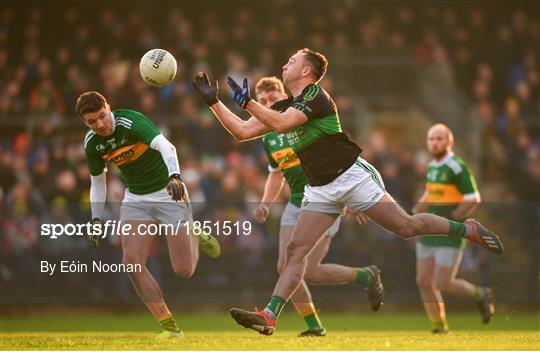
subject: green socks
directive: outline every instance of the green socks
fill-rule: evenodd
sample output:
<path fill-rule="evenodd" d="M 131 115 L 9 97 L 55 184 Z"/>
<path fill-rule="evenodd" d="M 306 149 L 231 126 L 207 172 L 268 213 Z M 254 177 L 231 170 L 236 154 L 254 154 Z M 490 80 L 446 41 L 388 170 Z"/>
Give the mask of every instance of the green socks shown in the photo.
<path fill-rule="evenodd" d="M 180 329 L 177 327 L 176 322 L 172 316 L 170 316 L 159 321 L 160 325 L 164 330 L 173 332 L 178 333 L 180 332 Z"/>
<path fill-rule="evenodd" d="M 468 238 L 469 233 L 468 233 L 466 225 L 462 223 L 450 220 L 448 220 L 450 228 L 449 231 L 448 235 L 453 236 L 457 236 L 465 238 Z"/>
<path fill-rule="evenodd" d="M 355 281 L 360 283 L 364 288 L 369 287 L 372 283 L 372 276 L 371 272 L 362 268 L 354 268 L 355 272 Z"/>
<path fill-rule="evenodd" d="M 475 286 L 473 295 L 473 299 L 476 301 L 478 301 L 484 298 L 484 290 L 479 286 Z"/>
<path fill-rule="evenodd" d="M 434 321 L 433 324 L 433 328 L 437 330 L 449 330 L 449 326 L 447 322 L 446 318 L 442 318 L 444 319 Z"/>
<path fill-rule="evenodd" d="M 285 305 L 286 301 L 282 298 L 278 296 L 274 295 L 272 295 L 270 301 L 264 310 L 268 314 L 270 318 L 275 319 L 279 316 Z"/>
<path fill-rule="evenodd" d="M 314 312 L 310 314 L 303 317 L 303 318 L 308 326 L 308 329 L 315 329 L 322 330 L 323 328 L 322 324 L 316 312 Z"/>

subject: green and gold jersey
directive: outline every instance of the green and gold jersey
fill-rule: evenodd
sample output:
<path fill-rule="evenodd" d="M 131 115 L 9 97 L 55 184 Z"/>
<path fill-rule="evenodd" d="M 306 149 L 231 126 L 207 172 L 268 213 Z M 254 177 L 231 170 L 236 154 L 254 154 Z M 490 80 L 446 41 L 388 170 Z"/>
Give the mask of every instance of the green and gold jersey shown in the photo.
<path fill-rule="evenodd" d="M 302 167 L 312 186 L 321 186 L 331 182 L 353 165 L 362 150 L 347 137 L 342 131 L 336 105 L 328 93 L 316 84 L 307 85 L 300 95 L 277 102 L 273 105 L 272 109 L 283 112 L 292 107 L 304 113 L 309 120 L 302 125 L 287 131 L 285 135 L 289 144 L 300 159 Z"/>
<path fill-rule="evenodd" d="M 166 187 L 168 183 L 168 171 L 161 154 L 157 151 L 150 148 L 151 141 L 162 132 L 144 115 L 136 111 L 124 109 L 118 109 L 111 112 L 114 125 L 114 132 L 108 136 L 101 136 L 90 130 L 86 135 L 84 141 L 84 147 L 90 174 L 96 176 L 103 172 L 108 162 L 118 166 L 123 179 L 131 193 L 142 195 L 157 191 Z"/>
<path fill-rule="evenodd" d="M 304 188 L 307 183 L 308 185 L 308 179 L 303 170 L 300 163 L 300 160 L 289 143 L 284 133 L 270 132 L 263 137 L 262 142 L 269 161 L 270 168 L 275 169 L 280 168 L 289 186 L 291 193 L 290 202 L 300 208 L 304 193 Z"/>
<path fill-rule="evenodd" d="M 478 189 L 474 177 L 463 161 L 452 153 L 450 153 L 440 161 L 431 161 L 428 167 L 426 183 L 426 191 L 428 195 L 427 201 L 429 204 L 429 212 L 452 220 L 451 214 L 462 201 L 475 199 L 478 195 Z M 422 236 L 420 240 L 421 243 L 428 246 L 440 246 L 465 247 L 466 239 L 456 236 L 444 236 Z"/>

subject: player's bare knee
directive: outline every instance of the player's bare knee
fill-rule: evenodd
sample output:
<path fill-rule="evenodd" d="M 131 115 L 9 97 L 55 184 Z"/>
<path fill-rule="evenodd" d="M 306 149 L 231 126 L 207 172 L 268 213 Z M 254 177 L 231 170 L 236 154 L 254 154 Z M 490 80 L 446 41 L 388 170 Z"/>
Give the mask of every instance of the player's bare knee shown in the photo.
<path fill-rule="evenodd" d="M 179 277 L 186 279 L 188 279 L 194 274 L 196 266 L 194 265 L 188 264 L 184 264 L 186 265 L 178 265 L 173 267 L 174 273 Z"/>
<path fill-rule="evenodd" d="M 174 268 L 174 272 L 177 276 L 181 278 L 188 279 L 193 275 L 194 271 L 193 269 L 187 268 Z"/>

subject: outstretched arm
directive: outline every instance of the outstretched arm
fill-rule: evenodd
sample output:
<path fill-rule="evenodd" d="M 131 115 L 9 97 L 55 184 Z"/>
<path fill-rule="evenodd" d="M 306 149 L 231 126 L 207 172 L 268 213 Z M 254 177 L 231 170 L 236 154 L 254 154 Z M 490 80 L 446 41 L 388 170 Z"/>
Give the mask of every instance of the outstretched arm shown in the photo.
<path fill-rule="evenodd" d="M 199 72 L 195 77 L 195 80 L 192 82 L 196 92 L 200 95 L 207 104 L 223 126 L 237 141 L 244 141 L 259 137 L 271 131 L 272 130 L 253 117 L 246 121 L 242 119 L 229 110 L 218 98 L 219 86 L 216 80 L 213 86 L 210 82 L 207 74 L 203 72 Z"/>
<path fill-rule="evenodd" d="M 266 108 L 259 103 L 253 100 L 251 100 L 246 106 L 246 110 L 250 112 L 255 118 L 273 130 L 282 133 L 306 123 L 308 120 L 307 116 L 302 112 L 294 108 L 289 108 L 283 113 Z"/>
<path fill-rule="evenodd" d="M 279 132 L 285 132 L 293 128 L 301 125 L 307 122 L 308 118 L 306 114 L 299 110 L 291 107 L 282 113 L 265 107 L 259 103 L 251 99 L 248 86 L 247 79 L 244 79 L 242 88 L 230 77 L 228 79 L 228 83 L 234 94 L 233 96 L 235 101 L 243 108 L 250 112 L 255 118 L 273 130 Z"/>
<path fill-rule="evenodd" d="M 272 129 L 268 127 L 252 116 L 247 120 L 243 120 L 231 111 L 220 101 L 217 102 L 209 107 L 226 130 L 238 141 L 245 141 L 259 137 L 271 131 Z"/>

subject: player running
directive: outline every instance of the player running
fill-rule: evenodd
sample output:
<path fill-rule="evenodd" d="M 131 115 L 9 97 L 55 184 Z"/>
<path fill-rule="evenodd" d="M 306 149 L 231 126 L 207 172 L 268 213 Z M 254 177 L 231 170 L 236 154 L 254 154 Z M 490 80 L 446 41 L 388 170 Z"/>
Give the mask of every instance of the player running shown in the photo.
<path fill-rule="evenodd" d="M 331 240 L 338 231 L 341 218 L 339 216 L 307 258 L 306 274 L 299 287 L 292 296 L 291 300 L 296 310 L 304 319 L 309 328 L 299 336 L 325 336 L 326 332 L 318 316 L 306 283 L 323 284 L 341 284 L 358 282 L 366 289 L 372 309 L 376 311 L 381 307 L 384 292 L 379 269 L 373 265 L 363 268 L 356 268 L 333 264 L 321 264 L 322 260 L 327 254 Z M 254 215 L 258 221 L 265 222 L 269 212 L 269 208 L 281 191 L 285 180 L 291 189 L 291 196 L 282 216 L 280 225 L 278 270 L 280 274 L 285 264 L 285 249 L 290 239 L 299 216 L 301 203 L 308 180 L 300 165 L 300 161 L 289 144 L 284 134 L 271 131 L 263 136 L 262 142 L 269 161 L 269 172 L 260 206 L 255 210 Z M 206 73 L 200 73 L 195 77 L 194 86 L 226 129 L 240 142 L 260 136 L 258 128 L 262 124 L 253 117 L 246 122 L 231 112 L 218 98 L 218 84 L 211 85 Z M 282 82 L 275 77 L 266 77 L 257 82 L 256 91 L 257 99 L 262 105 L 271 108 L 276 102 L 287 98 Z M 359 222 L 368 220 L 360 217 Z"/>
<path fill-rule="evenodd" d="M 448 333 L 448 327 L 444 303 L 441 291 L 472 298 L 476 301 L 481 312 L 483 322 L 487 324 L 494 313 L 495 307 L 490 289 L 476 286 L 465 280 L 456 278 L 466 244 L 466 239 L 459 237 L 435 236 L 421 236 L 416 245 L 416 267 L 417 273 L 416 280 L 426 312 L 433 324 L 433 333 Z M 446 125 L 436 124 L 430 128 L 427 134 L 427 147 L 433 158 L 428 167 L 425 192 L 413 209 L 413 213 L 428 212 L 442 216 L 448 219 L 460 220 L 466 218 L 472 214 L 480 202 L 480 197 L 474 177 L 462 160 L 453 154 L 452 150 L 454 139 L 452 132 Z"/>
<path fill-rule="evenodd" d="M 146 267 L 146 261 L 151 246 L 156 237 L 136 231 L 152 224 L 171 224 L 176 227 L 180 221 L 184 222 L 192 221 L 192 215 L 186 187 L 182 180 L 175 148 L 146 116 L 136 111 L 124 109 L 111 110 L 105 98 L 98 92 L 90 91 L 79 95 L 76 104 L 76 111 L 89 130 L 84 139 L 84 147 L 91 176 L 90 198 L 93 223 L 100 224 L 103 216 L 106 197 L 106 162 L 114 163 L 118 167 L 127 186 L 122 204 L 120 218 L 123 225 L 131 225 L 132 233 L 122 237 L 123 264 L 140 264 L 144 270 L 128 274 L 137 293 L 163 329 L 160 338 L 182 337 L 183 335 L 165 302 L 161 290 L 153 277 Z M 198 236 L 189 236 L 184 226 L 179 226 L 176 233 L 166 233 L 170 259 L 174 272 L 179 276 L 185 278 L 191 277 L 197 265 L 199 248 L 213 258 L 220 255 L 220 247 L 216 239 L 208 235 Z M 99 246 L 99 236 L 90 235 L 90 241 L 95 247 Z"/>
<path fill-rule="evenodd" d="M 503 254 L 503 246 L 498 236 L 483 227 L 475 219 L 469 219 L 462 223 L 431 214 L 422 213 L 409 216 L 386 191 L 380 176 L 375 168 L 359 156 L 361 149 L 342 132 L 336 105 L 328 93 L 317 84 L 325 74 L 328 62 L 324 55 L 309 49 L 302 49 L 295 53 L 282 68 L 283 83 L 292 94 L 290 98 L 277 102 L 271 110 L 251 99 L 246 78 L 241 88 L 234 80 L 228 78 L 235 102 L 267 127 L 261 133 L 273 130 L 284 134 L 299 159 L 309 182 L 305 189 L 300 215 L 291 239 L 286 248 L 286 263 L 265 310 L 253 312 L 232 308 L 231 314 L 238 324 L 266 335 L 273 335 L 280 312 L 304 278 L 307 256 L 339 215 L 345 206 L 352 210 L 365 213 L 369 218 L 385 228 L 403 238 L 410 238 L 427 234 L 442 234 L 466 238 L 497 254 Z"/>

